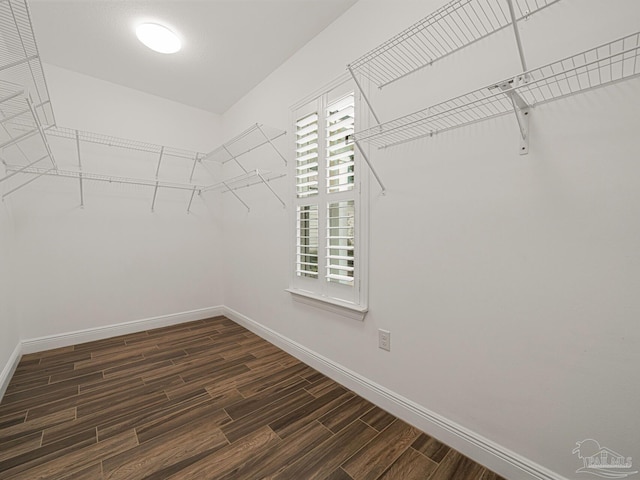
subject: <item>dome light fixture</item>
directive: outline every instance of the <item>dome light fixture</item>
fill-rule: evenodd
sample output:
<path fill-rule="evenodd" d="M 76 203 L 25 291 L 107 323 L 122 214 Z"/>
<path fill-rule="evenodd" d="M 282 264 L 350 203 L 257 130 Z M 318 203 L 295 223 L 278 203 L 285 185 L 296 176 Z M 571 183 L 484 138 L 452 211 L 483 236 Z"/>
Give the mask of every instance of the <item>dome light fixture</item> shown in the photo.
<path fill-rule="evenodd" d="M 162 25 L 155 23 L 142 23 L 136 27 L 136 36 L 145 46 L 157 52 L 165 54 L 177 53 L 181 48 L 181 42 L 177 35 L 168 28 Z"/>

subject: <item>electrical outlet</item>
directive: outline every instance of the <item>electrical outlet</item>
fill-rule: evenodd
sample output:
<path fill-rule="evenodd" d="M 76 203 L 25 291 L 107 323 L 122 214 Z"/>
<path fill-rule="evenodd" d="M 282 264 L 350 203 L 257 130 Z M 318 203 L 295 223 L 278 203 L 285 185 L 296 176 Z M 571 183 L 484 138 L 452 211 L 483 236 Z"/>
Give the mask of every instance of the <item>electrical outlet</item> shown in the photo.
<path fill-rule="evenodd" d="M 390 331 L 379 329 L 379 348 L 388 351 L 390 351 Z"/>

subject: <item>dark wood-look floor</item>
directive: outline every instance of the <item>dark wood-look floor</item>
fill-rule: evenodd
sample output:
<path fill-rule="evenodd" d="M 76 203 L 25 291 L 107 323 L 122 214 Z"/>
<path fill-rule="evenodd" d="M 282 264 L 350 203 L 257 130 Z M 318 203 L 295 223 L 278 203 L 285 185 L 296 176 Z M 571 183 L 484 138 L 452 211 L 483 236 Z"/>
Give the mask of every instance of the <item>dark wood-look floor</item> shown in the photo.
<path fill-rule="evenodd" d="M 219 317 L 23 356 L 0 406 L 0 479 L 71 479 L 75 480 L 126 479 L 209 479 L 342 480 L 356 479 L 409 480 L 496 480 L 500 477 L 358 396 L 226 318 Z"/>

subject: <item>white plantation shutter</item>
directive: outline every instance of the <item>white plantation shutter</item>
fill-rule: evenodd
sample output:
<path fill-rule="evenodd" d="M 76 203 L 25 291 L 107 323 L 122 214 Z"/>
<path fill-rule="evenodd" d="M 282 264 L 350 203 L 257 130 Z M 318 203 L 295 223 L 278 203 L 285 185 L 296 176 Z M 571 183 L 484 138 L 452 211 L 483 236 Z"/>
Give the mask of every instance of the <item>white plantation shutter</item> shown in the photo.
<path fill-rule="evenodd" d="M 355 115 L 354 96 L 352 93 L 329 105 L 326 112 L 326 167 L 327 189 L 328 193 L 347 191 L 353 189 L 355 179 L 354 172 L 354 145 L 351 139 L 354 132 Z"/>
<path fill-rule="evenodd" d="M 292 167 L 295 177 L 295 251 L 290 292 L 359 312 L 366 312 L 366 282 L 363 289 L 363 275 L 367 270 L 365 251 L 369 241 L 360 235 L 367 232 L 366 219 L 362 215 L 361 193 L 368 190 L 359 177 L 359 159 L 355 153 L 352 137 L 356 128 L 360 128 L 352 85 L 345 84 L 299 107 L 293 117 L 296 165 Z"/>
<path fill-rule="evenodd" d="M 353 285 L 354 277 L 355 228 L 355 209 L 353 200 L 338 202 L 329 204 L 327 210 L 327 248 L 326 277 L 327 281 L 337 282 L 342 284 Z"/>
<path fill-rule="evenodd" d="M 318 225 L 318 205 L 304 205 L 297 207 L 297 231 L 296 235 L 297 239 L 296 272 L 297 276 L 302 276 L 314 278 L 318 278 L 318 253 L 319 241 L 318 234 L 319 230 Z"/>
<path fill-rule="evenodd" d="M 318 145 L 319 133 L 318 116 L 316 112 L 299 119 L 296 123 L 296 177 L 297 197 L 300 198 L 310 196 L 318 193 Z"/>

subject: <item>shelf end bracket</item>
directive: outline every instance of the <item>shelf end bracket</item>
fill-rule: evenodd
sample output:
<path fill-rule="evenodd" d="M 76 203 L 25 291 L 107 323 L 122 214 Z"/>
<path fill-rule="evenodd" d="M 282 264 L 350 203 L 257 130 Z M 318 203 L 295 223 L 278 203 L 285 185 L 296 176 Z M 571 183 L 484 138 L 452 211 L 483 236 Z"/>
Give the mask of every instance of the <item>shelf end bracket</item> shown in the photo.
<path fill-rule="evenodd" d="M 519 155 L 527 155 L 529 151 L 529 119 L 531 111 L 531 107 L 514 88 L 511 82 L 507 82 L 499 85 L 498 86 L 511 100 L 520 132 L 520 136 Z M 516 82 L 520 79 L 517 79 L 513 82 Z"/>
<path fill-rule="evenodd" d="M 382 190 L 383 196 L 386 192 L 386 189 L 377 172 L 371 163 L 370 160 L 357 140 L 354 141 L 354 142 L 358 150 L 369 167 L 375 178 Z"/>
<path fill-rule="evenodd" d="M 227 188 L 227 191 L 231 192 L 236 199 L 242 203 L 247 210 L 247 212 L 250 212 L 250 208 L 236 193 L 227 183 L 227 182 L 222 181 L 224 182 L 220 182 Z"/>
<path fill-rule="evenodd" d="M 352 68 L 349 64 L 348 69 L 359 91 L 366 103 L 369 109 L 375 120 L 377 125 L 381 125 L 381 122 L 365 92 L 352 69 Z"/>

